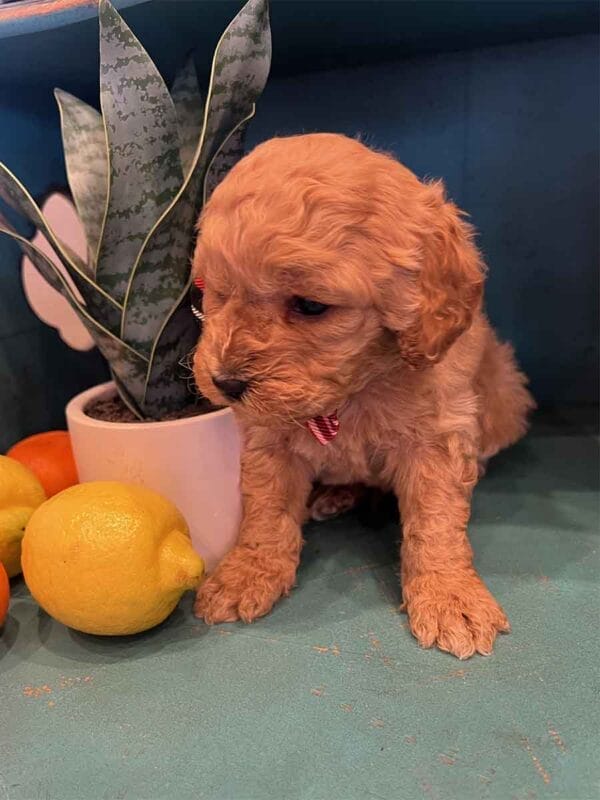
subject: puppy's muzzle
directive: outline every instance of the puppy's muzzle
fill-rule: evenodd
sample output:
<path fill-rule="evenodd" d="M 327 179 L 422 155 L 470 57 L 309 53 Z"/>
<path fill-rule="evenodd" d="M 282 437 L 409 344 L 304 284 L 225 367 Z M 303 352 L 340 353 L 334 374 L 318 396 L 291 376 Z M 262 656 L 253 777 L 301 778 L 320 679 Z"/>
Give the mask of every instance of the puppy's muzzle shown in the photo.
<path fill-rule="evenodd" d="M 248 382 L 240 379 L 232 378 L 224 378 L 212 376 L 211 375 L 213 384 L 224 396 L 230 400 L 240 400 L 248 387 Z"/>

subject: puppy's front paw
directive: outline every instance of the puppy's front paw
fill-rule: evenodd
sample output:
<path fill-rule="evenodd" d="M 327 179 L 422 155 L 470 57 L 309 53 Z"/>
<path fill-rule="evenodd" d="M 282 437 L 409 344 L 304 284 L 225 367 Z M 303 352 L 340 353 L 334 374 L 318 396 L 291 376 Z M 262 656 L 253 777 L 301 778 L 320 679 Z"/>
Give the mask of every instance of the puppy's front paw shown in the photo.
<path fill-rule="evenodd" d="M 410 581 L 403 588 L 404 608 L 408 612 L 411 631 L 423 647 L 428 648 L 433 645 L 462 659 L 470 658 L 475 652 L 485 655 L 490 655 L 498 632 L 509 632 L 510 624 L 502 609 L 474 571 L 463 571 L 450 576 L 437 573 L 426 574 Z"/>
<path fill-rule="evenodd" d="M 237 547 L 226 556 L 214 572 L 199 588 L 193 612 L 209 624 L 238 621 L 251 622 L 255 619 L 268 613 L 279 598 L 288 594 L 294 583 L 297 565 L 286 560 L 270 558 L 270 554 L 261 555 L 260 550 L 252 550 L 242 547 Z"/>

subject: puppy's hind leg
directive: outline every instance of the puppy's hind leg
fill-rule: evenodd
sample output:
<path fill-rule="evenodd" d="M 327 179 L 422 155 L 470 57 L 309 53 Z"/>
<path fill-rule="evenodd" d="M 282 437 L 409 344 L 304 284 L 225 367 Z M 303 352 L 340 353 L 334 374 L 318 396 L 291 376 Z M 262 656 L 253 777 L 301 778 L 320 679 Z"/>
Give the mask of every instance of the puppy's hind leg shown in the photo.
<path fill-rule="evenodd" d="M 360 484 L 342 485 L 327 485 L 317 484 L 310 495 L 307 506 L 307 518 L 316 521 L 321 521 L 334 518 L 351 510 L 362 500 L 367 488 Z"/>
<path fill-rule="evenodd" d="M 527 378 L 519 369 L 510 345 L 499 342 L 491 329 L 476 380 L 476 389 L 480 399 L 480 451 L 479 456 L 484 468 L 488 460 L 498 452 L 519 440 L 526 432 L 528 425 L 528 416 L 535 407 L 535 402 L 527 388 Z"/>

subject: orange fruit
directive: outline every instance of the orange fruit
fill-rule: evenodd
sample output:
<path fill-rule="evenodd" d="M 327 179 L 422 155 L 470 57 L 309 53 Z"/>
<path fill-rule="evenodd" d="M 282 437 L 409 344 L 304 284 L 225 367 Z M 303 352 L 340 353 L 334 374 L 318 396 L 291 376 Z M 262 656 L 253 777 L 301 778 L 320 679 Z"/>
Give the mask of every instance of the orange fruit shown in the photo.
<path fill-rule="evenodd" d="M 44 488 L 46 495 L 50 497 L 78 483 L 78 478 L 69 433 L 61 430 L 36 434 L 22 440 L 13 446 L 6 454 L 30 469 L 36 476 Z"/>
<path fill-rule="evenodd" d="M 10 593 L 10 589 L 9 580 L 5 569 L 0 561 L 0 627 L 2 626 L 5 620 L 8 609 Z"/>

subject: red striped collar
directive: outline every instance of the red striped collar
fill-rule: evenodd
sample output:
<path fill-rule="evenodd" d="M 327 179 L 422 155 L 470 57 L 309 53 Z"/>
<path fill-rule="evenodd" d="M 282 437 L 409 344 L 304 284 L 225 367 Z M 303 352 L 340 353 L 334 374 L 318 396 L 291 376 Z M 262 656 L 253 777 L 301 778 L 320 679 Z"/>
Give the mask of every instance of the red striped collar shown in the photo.
<path fill-rule="evenodd" d="M 328 445 L 337 435 L 339 431 L 339 418 L 338 420 L 337 410 L 328 416 L 317 416 L 307 421 L 306 425 L 308 429 L 317 441 L 324 446 Z"/>
<path fill-rule="evenodd" d="M 202 295 L 205 288 L 205 284 L 203 278 L 196 277 L 193 281 L 190 293 L 191 310 L 193 315 L 200 323 L 204 323 L 204 315 L 202 311 Z"/>

